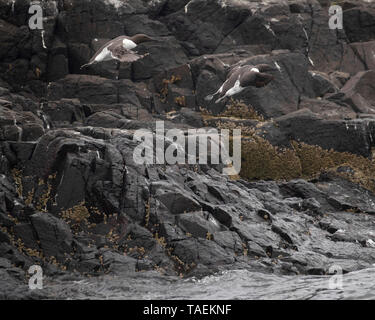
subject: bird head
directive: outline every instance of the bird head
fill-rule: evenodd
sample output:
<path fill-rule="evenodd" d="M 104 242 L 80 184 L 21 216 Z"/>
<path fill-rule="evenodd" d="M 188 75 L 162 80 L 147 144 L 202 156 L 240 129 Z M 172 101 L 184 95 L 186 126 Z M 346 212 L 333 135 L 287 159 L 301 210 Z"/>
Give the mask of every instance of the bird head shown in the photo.
<path fill-rule="evenodd" d="M 258 72 L 264 72 L 277 71 L 279 70 L 275 67 L 267 64 L 258 64 L 260 65 L 256 65 L 255 68 L 256 68 L 260 71 Z"/>
<path fill-rule="evenodd" d="M 265 86 L 275 79 L 276 78 L 272 75 L 263 73 L 261 73 L 257 75 L 257 77 L 255 86 L 258 88 L 260 88 Z"/>
<path fill-rule="evenodd" d="M 155 41 L 157 40 L 145 34 L 136 34 L 136 35 L 132 37 L 132 39 L 135 43 L 139 44 L 145 42 Z"/>

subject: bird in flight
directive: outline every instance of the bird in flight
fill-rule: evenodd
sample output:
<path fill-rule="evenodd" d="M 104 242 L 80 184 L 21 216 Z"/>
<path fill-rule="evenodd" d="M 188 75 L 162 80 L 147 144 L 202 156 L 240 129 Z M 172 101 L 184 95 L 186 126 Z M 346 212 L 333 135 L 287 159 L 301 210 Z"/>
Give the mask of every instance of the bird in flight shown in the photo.
<path fill-rule="evenodd" d="M 273 80 L 274 80 L 274 76 L 264 72 L 272 71 L 276 71 L 277 69 L 269 65 L 265 64 L 258 64 L 260 65 L 252 66 L 248 65 L 235 67 L 228 73 L 226 80 L 218 90 L 218 91 L 211 95 L 206 96 L 205 101 L 211 101 L 215 95 L 219 95 L 219 98 L 215 102 L 216 104 L 220 102 L 226 98 L 232 96 L 241 92 L 248 87 L 252 86 L 260 88 L 265 86 Z"/>
<path fill-rule="evenodd" d="M 82 65 L 80 69 L 100 62 L 112 60 L 117 60 L 121 62 L 126 62 L 130 63 L 138 60 L 148 55 L 148 54 L 141 55 L 132 50 L 137 47 L 138 44 L 145 42 L 152 41 L 156 40 L 144 34 L 137 34 L 131 37 L 125 36 L 120 36 L 105 43 L 94 55 L 87 64 Z"/>

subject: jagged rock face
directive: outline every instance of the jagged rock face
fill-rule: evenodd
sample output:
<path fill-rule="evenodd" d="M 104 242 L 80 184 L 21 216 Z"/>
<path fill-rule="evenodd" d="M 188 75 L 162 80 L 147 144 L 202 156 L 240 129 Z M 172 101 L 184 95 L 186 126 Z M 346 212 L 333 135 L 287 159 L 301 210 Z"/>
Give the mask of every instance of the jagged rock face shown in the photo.
<path fill-rule="evenodd" d="M 140 167 L 132 161 L 133 144 L 129 131 L 82 127 L 74 130 L 52 130 L 36 143 L 32 156 L 24 161 L 25 171 L 21 174 L 13 173 L 16 186 L 12 185 L 10 177 L 1 176 L 1 193 L 5 199 L 1 214 L 2 231 L 0 248 L 6 258 L 14 263 L 20 259 L 19 265 L 31 265 L 28 256 L 15 257 L 8 253 L 16 238 L 22 239 L 25 249 L 42 252 L 43 256 L 35 255 L 33 263 L 56 263 L 64 268 L 92 273 L 107 270 L 122 272 L 138 269 L 162 268 L 167 273 L 179 272 L 194 274 L 197 265 L 199 274 L 221 270 L 235 267 L 268 272 L 295 273 L 324 273 L 331 265 L 344 260 L 347 272 L 371 265 L 373 251 L 365 244 L 371 239 L 375 198 L 371 193 L 335 176 L 322 176 L 313 184 L 299 179 L 288 183 L 232 181 L 215 170 L 197 171 L 192 168 L 174 166 L 163 169 L 157 166 Z M 105 258 L 105 254 L 117 255 L 126 252 L 129 258 L 113 259 Z M 351 225 L 348 220 L 355 219 L 355 224 Z M 361 214 L 350 213 L 351 209 Z M 342 249 L 339 259 L 336 255 Z"/>
<path fill-rule="evenodd" d="M 344 29 L 336 32 L 328 29 L 328 2 L 311 0 L 278 1 L 196 0 L 124 1 L 110 0 L 44 1 L 44 31 L 27 28 L 29 0 L 1 1 L 0 8 L 0 278 L 12 285 L 22 278 L 25 269 L 34 264 L 42 265 L 47 274 L 56 276 L 63 273 L 98 274 L 107 272 L 122 275 L 145 270 L 157 270 L 166 275 L 203 275 L 234 268 L 286 274 L 325 274 L 332 264 L 341 264 L 346 272 L 371 266 L 373 259 L 375 197 L 361 180 L 361 173 L 347 163 L 334 166 L 326 172 L 315 172 L 314 180 L 260 181 L 233 180 L 221 174 L 219 165 L 137 165 L 132 157 L 137 144 L 133 139 L 134 130 L 141 129 L 155 130 L 155 120 L 165 120 L 165 129 L 176 128 L 184 130 L 206 126 L 238 127 L 279 147 L 292 148 L 295 141 L 369 158 L 372 156 L 375 111 L 374 78 L 375 57 L 374 10 L 372 3 L 346 1 L 344 5 Z M 249 88 L 235 97 L 258 112 L 258 118 L 251 118 L 223 115 L 229 104 L 208 102 L 203 98 L 219 89 L 232 67 L 263 63 L 275 66 L 274 81 L 264 88 Z M 119 35 L 145 33 L 157 38 L 156 42 L 145 43 L 136 48 L 140 54 L 151 54 L 130 65 L 109 61 L 83 71 L 79 69 L 103 43 Z M 212 113 L 208 116 L 201 115 L 201 107 Z M 365 177 L 371 188 L 372 177 Z M 172 142 L 165 140 L 165 148 Z"/>

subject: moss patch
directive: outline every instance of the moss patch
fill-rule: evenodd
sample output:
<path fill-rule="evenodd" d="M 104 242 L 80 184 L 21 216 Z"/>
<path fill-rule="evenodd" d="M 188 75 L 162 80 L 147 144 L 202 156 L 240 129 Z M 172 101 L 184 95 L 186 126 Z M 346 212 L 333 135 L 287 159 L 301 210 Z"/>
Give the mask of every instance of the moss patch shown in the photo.
<path fill-rule="evenodd" d="M 299 159 L 294 150 L 288 149 L 283 149 L 273 146 L 266 140 L 255 135 L 251 138 L 245 138 L 242 142 L 242 162 L 241 177 L 251 180 L 257 179 L 268 180 L 287 180 L 303 176 L 302 175 L 302 167 Z"/>
<path fill-rule="evenodd" d="M 243 139 L 242 144 L 242 164 L 241 177 L 250 180 L 289 180 L 297 178 L 311 179 L 316 177 L 325 171 L 330 171 L 363 187 L 375 193 L 375 162 L 367 158 L 349 153 L 345 152 L 339 152 L 332 150 L 326 150 L 318 146 L 309 145 L 293 141 L 291 149 L 279 148 L 272 145 L 266 140 L 260 137 L 254 135 L 253 137 Z M 339 172 L 337 169 L 346 166 L 353 170 Z"/>
<path fill-rule="evenodd" d="M 231 99 L 229 104 L 227 105 L 225 110 L 218 116 L 223 117 L 228 117 L 240 119 L 249 119 L 261 121 L 264 121 L 264 117 L 261 115 L 251 106 L 246 105 L 242 100 L 235 100 Z"/>

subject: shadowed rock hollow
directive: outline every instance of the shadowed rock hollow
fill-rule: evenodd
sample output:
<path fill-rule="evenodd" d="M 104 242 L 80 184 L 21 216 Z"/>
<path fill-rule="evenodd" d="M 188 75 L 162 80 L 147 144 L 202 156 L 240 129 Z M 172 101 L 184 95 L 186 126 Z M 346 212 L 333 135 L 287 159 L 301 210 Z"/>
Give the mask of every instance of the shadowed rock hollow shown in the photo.
<path fill-rule="evenodd" d="M 339 265 L 347 272 L 368 268 L 374 264 L 375 166 L 372 161 L 375 111 L 375 6 L 369 2 L 340 1 L 344 11 L 344 30 L 328 29 L 328 1 L 306 0 L 258 1 L 223 0 L 143 0 L 121 1 L 109 0 L 43 1 L 44 30 L 29 30 L 28 25 L 30 0 L 0 2 L 0 277 L 3 290 L 0 297 L 25 297 L 26 292 L 12 293 L 15 285 L 26 288 L 28 267 L 40 264 L 46 275 L 56 277 L 110 274 L 127 275 L 137 272 L 154 270 L 166 276 L 203 276 L 223 270 L 244 269 L 258 272 L 293 275 L 308 274 L 327 274 L 331 265 Z M 133 134 L 139 128 L 154 130 L 156 120 L 165 120 L 165 128 L 187 129 L 209 127 L 242 129 L 242 173 L 233 178 L 222 175 L 220 165 L 135 165 Z M 208 103 L 203 97 L 216 91 L 233 65 L 252 65 L 261 63 L 271 64 L 278 68 L 274 81 L 264 88 L 249 88 L 227 103 Z M 83 70 L 79 69 L 103 43 L 119 35 L 145 33 L 159 40 L 140 45 L 137 49 L 140 54 L 151 53 L 146 57 L 130 65 L 109 61 Z"/>

